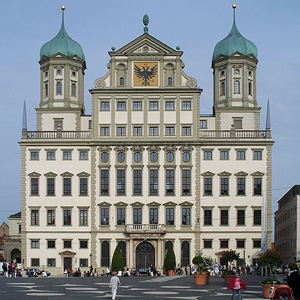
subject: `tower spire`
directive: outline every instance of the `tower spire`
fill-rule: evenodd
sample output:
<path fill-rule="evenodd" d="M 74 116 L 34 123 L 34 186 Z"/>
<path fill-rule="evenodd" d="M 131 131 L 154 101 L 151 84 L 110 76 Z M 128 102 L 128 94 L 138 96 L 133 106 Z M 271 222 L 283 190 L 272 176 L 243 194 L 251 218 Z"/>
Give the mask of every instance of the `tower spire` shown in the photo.
<path fill-rule="evenodd" d="M 22 128 L 22 135 L 23 137 L 26 136 L 27 130 L 27 121 L 26 106 L 26 102 L 24 99 L 23 112 Z"/>

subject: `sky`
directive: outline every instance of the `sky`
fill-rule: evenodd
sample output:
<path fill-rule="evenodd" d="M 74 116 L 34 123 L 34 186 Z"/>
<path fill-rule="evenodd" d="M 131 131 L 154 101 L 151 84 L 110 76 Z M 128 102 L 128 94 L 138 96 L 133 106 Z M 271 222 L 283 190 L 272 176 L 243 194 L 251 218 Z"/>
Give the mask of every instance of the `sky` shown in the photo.
<path fill-rule="evenodd" d="M 91 95 L 88 90 L 94 86 L 94 81 L 106 73 L 111 47 L 118 49 L 144 33 L 142 20 L 145 13 L 149 16 L 149 34 L 173 48 L 179 45 L 184 53 L 182 58 L 185 64 L 185 72 L 196 79 L 199 87 L 203 89 L 200 100 L 200 114 L 212 114 L 213 95 L 212 90 L 213 80 L 211 61 L 215 45 L 229 33 L 232 25 L 232 8 L 233 0 L 156 0 L 88 0 L 2 0 L 0 14 L 0 105 L 2 113 L 0 119 L 1 148 L 0 163 L 1 168 L 0 179 L 0 225 L 10 215 L 21 210 L 20 186 L 20 168 L 21 158 L 19 142 L 21 138 L 23 104 L 26 100 L 28 130 L 36 130 L 36 121 L 35 108 L 39 106 L 40 92 L 39 52 L 42 45 L 53 38 L 61 27 L 61 6 L 66 5 L 65 24 L 68 34 L 81 45 L 85 54 L 87 65 L 85 80 L 85 99 L 86 113 L 90 114 Z M 299 157 L 300 139 L 300 127 L 299 123 L 300 111 L 299 85 L 300 73 L 300 0 L 283 1 L 265 0 L 237 0 L 236 18 L 237 26 L 242 35 L 256 44 L 258 51 L 257 82 L 257 100 L 261 110 L 261 130 L 265 129 L 267 100 L 270 102 L 272 137 L 275 142 L 273 149 L 273 211 L 277 209 L 277 201 L 293 186 L 300 183 L 299 177 L 300 163 Z"/>

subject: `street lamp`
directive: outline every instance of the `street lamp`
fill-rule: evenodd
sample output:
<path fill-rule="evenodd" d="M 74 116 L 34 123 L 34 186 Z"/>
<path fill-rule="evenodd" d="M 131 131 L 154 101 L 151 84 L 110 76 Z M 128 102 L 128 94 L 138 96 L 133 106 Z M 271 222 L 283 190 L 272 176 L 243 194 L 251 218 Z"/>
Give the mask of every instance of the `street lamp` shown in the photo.
<path fill-rule="evenodd" d="M 90 258 L 90 272 L 91 274 L 93 269 L 92 264 L 92 254 L 91 252 L 89 256 Z"/>

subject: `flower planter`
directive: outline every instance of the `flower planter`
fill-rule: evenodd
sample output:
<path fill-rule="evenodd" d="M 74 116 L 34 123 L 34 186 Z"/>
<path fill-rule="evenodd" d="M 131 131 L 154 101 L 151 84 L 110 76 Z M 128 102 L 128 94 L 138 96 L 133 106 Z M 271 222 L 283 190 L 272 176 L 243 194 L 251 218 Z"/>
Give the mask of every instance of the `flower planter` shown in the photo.
<path fill-rule="evenodd" d="M 168 276 L 174 276 L 174 271 L 172 270 L 168 270 L 167 273 Z"/>
<path fill-rule="evenodd" d="M 195 274 L 194 277 L 194 284 L 197 285 L 201 286 L 204 285 L 208 284 L 209 276 L 208 274 Z"/>
<path fill-rule="evenodd" d="M 273 287 L 277 287 L 280 285 L 268 284 L 262 284 L 262 290 L 263 298 L 270 299 L 270 289 L 273 285 Z"/>
<path fill-rule="evenodd" d="M 229 284 L 233 278 L 234 276 L 235 275 L 227 274 L 223 276 L 225 277 L 224 278 L 225 284 Z"/>

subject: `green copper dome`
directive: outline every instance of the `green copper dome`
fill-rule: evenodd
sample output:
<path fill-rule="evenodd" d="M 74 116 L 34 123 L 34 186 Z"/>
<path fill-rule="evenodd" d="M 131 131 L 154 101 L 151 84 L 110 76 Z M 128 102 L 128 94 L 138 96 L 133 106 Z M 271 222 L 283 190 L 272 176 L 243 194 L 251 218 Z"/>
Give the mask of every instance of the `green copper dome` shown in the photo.
<path fill-rule="evenodd" d="M 57 35 L 51 40 L 43 45 L 40 51 L 40 58 L 45 57 L 50 57 L 58 53 L 65 55 L 66 57 L 70 57 L 77 56 L 83 61 L 81 62 L 85 62 L 85 58 L 84 53 L 80 44 L 73 40 L 67 33 L 64 24 L 64 10 L 63 8 L 62 21 L 61 27 Z"/>
<path fill-rule="evenodd" d="M 246 56 L 250 56 L 251 55 L 255 56 L 256 59 L 258 54 L 258 53 L 256 45 L 252 42 L 243 37 L 237 28 L 235 20 L 235 9 L 234 11 L 233 24 L 230 32 L 224 39 L 217 43 L 214 50 L 213 55 L 213 60 L 214 60 L 220 56 L 220 55 L 229 56 L 237 52 L 238 52 Z"/>

